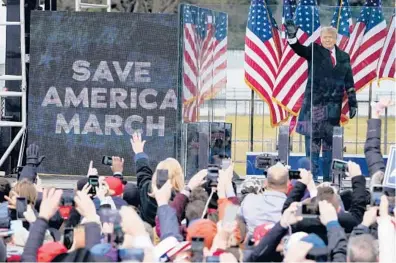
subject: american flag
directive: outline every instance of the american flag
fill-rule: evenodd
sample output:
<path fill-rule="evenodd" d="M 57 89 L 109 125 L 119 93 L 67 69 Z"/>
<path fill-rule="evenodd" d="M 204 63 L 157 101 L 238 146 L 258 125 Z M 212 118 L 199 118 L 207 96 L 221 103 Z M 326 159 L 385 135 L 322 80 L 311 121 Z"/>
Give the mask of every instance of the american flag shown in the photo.
<path fill-rule="evenodd" d="M 358 91 L 366 86 L 366 85 L 371 83 L 376 77 L 378 62 L 386 36 L 386 23 L 383 16 L 381 8 L 381 0 L 367 0 L 354 27 L 351 37 L 345 50 L 350 56 L 356 92 Z M 346 97 L 344 97 L 342 109 L 342 120 L 348 115 L 349 108 Z"/>
<path fill-rule="evenodd" d="M 296 0 L 285 0 L 283 1 L 282 20 L 282 50 L 283 52 L 286 46 L 287 48 L 287 38 L 286 33 L 285 22 L 289 20 L 293 20 L 296 9 L 297 3 L 296 5 Z M 291 115 L 288 122 L 289 128 L 289 133 L 292 134 L 297 123 L 297 116 L 295 115 Z"/>
<path fill-rule="evenodd" d="M 296 54 L 288 44 L 283 53 L 275 84 L 273 96 L 276 101 L 294 115 L 297 116 L 300 108 L 308 78 L 308 64 L 306 60 Z M 320 26 L 318 9 L 314 0 L 301 0 L 296 10 L 295 22 L 300 28 L 297 33 L 297 37 L 302 44 L 306 46 L 312 43 L 320 40 Z"/>
<path fill-rule="evenodd" d="M 183 104 L 183 118 L 185 122 L 193 122 L 197 121 L 199 108 L 198 103 L 198 77 L 199 79 L 198 70 L 198 36 L 196 26 L 198 23 L 198 7 L 182 5 L 183 13 L 183 82 L 182 90 Z"/>
<path fill-rule="evenodd" d="M 353 29 L 352 16 L 351 8 L 350 8 L 348 0 L 339 0 L 338 6 L 337 6 L 332 19 L 331 26 L 337 29 L 338 33 L 337 41 L 337 45 L 341 50 L 345 50 L 346 47 L 348 43 L 350 35 Z"/>
<path fill-rule="evenodd" d="M 199 8 L 195 6 L 182 5 L 183 13 L 183 116 L 185 122 L 194 122 L 198 121 L 199 115 L 199 108 L 204 100 L 215 96 L 217 92 L 226 87 L 227 47 L 227 14 L 223 13 L 216 13 L 207 9 Z"/>
<path fill-rule="evenodd" d="M 201 97 L 201 105 L 203 102 L 202 100 L 206 100 L 212 98 L 220 91 L 226 87 L 227 79 L 227 27 L 228 17 L 226 13 L 217 13 L 214 17 L 215 29 L 214 33 L 215 37 L 212 36 L 210 45 L 212 46 L 204 50 L 208 53 L 208 57 L 204 56 L 205 61 L 203 63 L 203 70 L 200 71 L 204 74 L 204 81 L 206 82 L 202 83 L 202 88 L 200 89 Z"/>
<path fill-rule="evenodd" d="M 396 51 L 395 43 L 396 39 L 395 40 L 396 26 L 395 13 L 394 13 L 391 19 L 391 21 L 389 27 L 388 32 L 382 52 L 379 60 L 378 67 L 378 78 L 379 80 L 384 79 L 395 79 L 396 75 L 395 74 L 395 67 L 396 59 L 395 55 Z"/>
<path fill-rule="evenodd" d="M 271 125 L 275 126 L 288 117 L 287 114 L 277 103 L 272 100 L 272 92 L 281 56 L 281 44 L 280 33 L 270 11 L 267 6 L 264 0 L 252 0 L 249 12 L 245 40 L 245 81 L 250 88 L 257 92 L 260 96 L 269 105 L 270 113 Z"/>

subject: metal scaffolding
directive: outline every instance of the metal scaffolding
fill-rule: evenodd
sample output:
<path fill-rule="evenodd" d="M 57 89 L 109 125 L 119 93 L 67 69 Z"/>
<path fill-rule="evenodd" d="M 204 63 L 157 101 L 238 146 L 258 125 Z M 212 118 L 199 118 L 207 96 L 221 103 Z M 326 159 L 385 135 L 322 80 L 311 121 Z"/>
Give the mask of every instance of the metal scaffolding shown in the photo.
<path fill-rule="evenodd" d="M 75 11 L 81 11 L 82 8 L 93 8 L 102 9 L 106 8 L 107 12 L 111 12 L 111 0 L 106 0 L 106 4 L 94 4 L 81 2 L 81 0 L 76 0 L 75 5 Z"/>
<path fill-rule="evenodd" d="M 18 160 L 18 166 L 21 166 L 23 157 L 23 151 L 26 137 L 27 121 L 27 114 L 26 110 L 27 102 L 26 98 L 27 94 L 26 79 L 26 57 L 25 34 L 25 0 L 20 0 L 20 22 L 11 22 L 7 21 L 4 23 L 0 23 L 0 26 L 20 26 L 20 40 L 21 68 L 21 75 L 1 75 L 0 80 L 9 81 L 21 81 L 20 91 L 0 91 L 0 98 L 11 97 L 21 97 L 21 121 L 18 122 L 14 121 L 6 121 L 0 120 L 0 127 L 20 127 L 19 131 L 8 147 L 7 149 L 1 157 L 0 162 L 0 167 L 4 163 L 6 159 L 17 144 L 20 139 L 21 143 L 20 150 Z"/>

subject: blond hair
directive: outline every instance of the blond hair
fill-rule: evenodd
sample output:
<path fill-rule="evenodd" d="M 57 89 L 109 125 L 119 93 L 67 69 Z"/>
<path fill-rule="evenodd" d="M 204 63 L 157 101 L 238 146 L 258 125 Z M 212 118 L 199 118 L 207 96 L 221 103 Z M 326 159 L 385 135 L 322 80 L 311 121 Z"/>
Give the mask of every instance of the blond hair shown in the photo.
<path fill-rule="evenodd" d="M 35 185 L 30 181 L 26 179 L 24 179 L 22 180 L 17 182 L 17 184 L 13 187 L 13 191 L 20 197 L 25 197 L 27 201 L 28 204 L 34 205 L 36 201 L 37 197 L 37 191 Z"/>
<path fill-rule="evenodd" d="M 168 170 L 168 178 L 170 181 L 173 189 L 177 191 L 182 191 L 184 188 L 184 176 L 182 168 L 180 164 L 176 159 L 172 158 L 167 158 L 159 163 L 157 166 L 152 178 L 152 182 L 155 183 L 156 181 L 156 175 L 157 177 L 156 171 L 159 170 L 163 169 L 164 170 Z"/>
<path fill-rule="evenodd" d="M 335 38 L 336 40 L 337 38 L 337 30 L 333 27 L 327 26 L 329 27 L 322 27 L 321 31 L 321 35 L 326 32 L 327 33 L 331 33 Z"/>

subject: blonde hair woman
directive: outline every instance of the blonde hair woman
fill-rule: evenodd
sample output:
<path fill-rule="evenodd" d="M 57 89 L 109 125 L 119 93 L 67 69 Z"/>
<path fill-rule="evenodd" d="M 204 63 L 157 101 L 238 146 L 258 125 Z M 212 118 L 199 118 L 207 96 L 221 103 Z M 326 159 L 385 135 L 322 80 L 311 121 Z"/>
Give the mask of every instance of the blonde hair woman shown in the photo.
<path fill-rule="evenodd" d="M 158 164 L 154 173 L 150 168 L 148 155 L 144 151 L 145 141 L 142 141 L 141 134 L 135 133 L 131 139 L 132 148 L 135 154 L 135 165 L 137 180 L 137 184 L 139 191 L 140 201 L 140 205 L 139 209 L 141 218 L 152 226 L 154 226 L 157 209 L 157 205 L 156 201 L 153 197 L 153 184 L 157 183 L 157 170 L 168 170 L 168 178 L 171 182 L 174 191 L 179 192 L 183 190 L 185 186 L 184 183 L 184 176 L 181 165 L 176 159 L 168 158 L 162 161 Z"/>
<path fill-rule="evenodd" d="M 172 158 L 167 158 L 159 163 L 157 166 L 152 178 L 152 183 L 155 183 L 157 180 L 157 170 L 167 170 L 168 172 L 168 180 L 170 180 L 173 189 L 178 192 L 182 191 L 185 187 L 184 176 L 181 165 L 180 164 L 176 159 Z"/>

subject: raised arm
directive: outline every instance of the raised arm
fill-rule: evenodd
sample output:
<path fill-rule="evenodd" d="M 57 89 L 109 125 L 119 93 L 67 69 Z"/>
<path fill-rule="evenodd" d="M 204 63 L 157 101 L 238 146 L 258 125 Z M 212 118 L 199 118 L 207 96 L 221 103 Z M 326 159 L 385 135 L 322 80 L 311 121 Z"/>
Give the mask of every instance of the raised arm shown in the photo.
<path fill-rule="evenodd" d="M 308 47 L 301 44 L 298 40 L 296 36 L 297 35 L 298 27 L 294 24 L 293 20 L 289 20 L 285 22 L 286 30 L 286 31 L 288 39 L 287 40 L 290 46 L 296 54 L 308 60 L 311 60 L 312 56 L 312 45 L 308 46 Z"/>
<path fill-rule="evenodd" d="M 385 172 L 385 164 L 381 152 L 381 122 L 380 115 L 383 110 L 387 107 L 391 105 L 392 103 L 391 99 L 387 98 L 382 98 L 378 103 L 373 106 L 372 111 L 372 118 L 368 120 L 367 131 L 367 135 L 365 144 L 364 149 L 365 156 L 369 171 L 369 175 L 372 176 L 379 171 Z"/>

